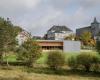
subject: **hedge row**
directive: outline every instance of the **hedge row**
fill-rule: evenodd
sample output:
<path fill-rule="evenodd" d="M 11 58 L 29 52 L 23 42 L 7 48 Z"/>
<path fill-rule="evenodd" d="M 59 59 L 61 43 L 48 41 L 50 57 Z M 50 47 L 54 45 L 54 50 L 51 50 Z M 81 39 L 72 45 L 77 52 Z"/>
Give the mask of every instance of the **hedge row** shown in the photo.
<path fill-rule="evenodd" d="M 92 53 L 85 53 L 87 52 L 76 55 L 78 56 L 73 56 L 69 57 L 67 61 L 67 65 L 72 69 L 79 69 L 87 71 L 99 71 L 100 69 L 100 55 L 95 53 L 94 54 Z M 65 57 L 63 53 L 58 51 L 51 51 L 47 54 L 49 54 L 47 60 L 47 64 L 50 68 L 54 69 L 58 69 L 62 67 L 63 67 L 63 64 L 64 66 L 66 62 L 65 61 Z"/>
<path fill-rule="evenodd" d="M 68 66 L 72 69 L 79 69 L 89 71 L 99 71 L 100 69 L 100 55 L 98 54 L 88 53 L 84 52 L 86 53 L 82 53 L 78 55 L 75 57 L 73 56 L 68 59 Z"/>

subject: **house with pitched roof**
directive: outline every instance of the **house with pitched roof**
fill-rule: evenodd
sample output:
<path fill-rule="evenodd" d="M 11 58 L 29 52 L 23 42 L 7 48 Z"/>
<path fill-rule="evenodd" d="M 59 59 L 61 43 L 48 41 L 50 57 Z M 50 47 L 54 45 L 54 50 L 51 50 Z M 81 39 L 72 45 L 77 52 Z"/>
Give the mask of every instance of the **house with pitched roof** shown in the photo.
<path fill-rule="evenodd" d="M 50 28 L 47 32 L 46 36 L 47 40 L 64 40 L 65 37 L 68 36 L 74 32 L 72 30 L 65 26 L 58 26 L 54 25 L 54 26 Z"/>

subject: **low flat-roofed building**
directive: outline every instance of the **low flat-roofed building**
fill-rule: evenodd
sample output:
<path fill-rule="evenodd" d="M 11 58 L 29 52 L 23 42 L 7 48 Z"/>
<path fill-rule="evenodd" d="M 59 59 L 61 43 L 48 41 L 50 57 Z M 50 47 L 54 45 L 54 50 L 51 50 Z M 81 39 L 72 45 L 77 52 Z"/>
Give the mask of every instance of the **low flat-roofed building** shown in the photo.
<path fill-rule="evenodd" d="M 41 46 L 43 50 L 55 50 L 56 49 L 63 50 L 63 41 L 50 40 L 38 40 L 39 46 Z"/>
<path fill-rule="evenodd" d="M 43 50 L 45 51 L 46 50 L 61 50 L 65 52 L 80 52 L 80 47 L 81 45 L 79 41 L 74 41 L 60 40 L 37 40 L 37 41 L 40 47 L 41 45 L 42 49 Z"/>

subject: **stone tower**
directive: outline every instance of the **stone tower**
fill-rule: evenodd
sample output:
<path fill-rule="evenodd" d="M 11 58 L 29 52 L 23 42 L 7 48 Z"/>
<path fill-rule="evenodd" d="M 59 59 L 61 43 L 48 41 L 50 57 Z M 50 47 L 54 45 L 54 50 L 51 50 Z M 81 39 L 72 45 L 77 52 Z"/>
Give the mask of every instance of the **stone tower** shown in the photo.
<path fill-rule="evenodd" d="M 93 37 L 97 36 L 97 35 L 100 31 L 100 24 L 97 20 L 95 16 L 93 23 L 92 21 L 91 26 L 91 32 Z"/>

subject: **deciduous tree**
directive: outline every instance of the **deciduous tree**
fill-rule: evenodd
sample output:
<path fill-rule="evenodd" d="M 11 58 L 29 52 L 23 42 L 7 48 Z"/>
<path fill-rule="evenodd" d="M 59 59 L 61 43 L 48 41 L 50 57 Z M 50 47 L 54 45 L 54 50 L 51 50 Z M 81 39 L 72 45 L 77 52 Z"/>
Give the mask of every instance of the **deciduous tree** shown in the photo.
<path fill-rule="evenodd" d="M 41 48 L 36 41 L 34 41 L 31 39 L 30 39 L 25 42 L 20 46 L 18 52 L 17 50 L 18 54 L 18 58 L 22 60 L 23 61 L 24 61 L 28 62 L 28 66 L 31 67 L 33 67 L 34 62 L 41 56 Z"/>
<path fill-rule="evenodd" d="M 8 52 L 13 50 L 16 44 L 16 38 L 15 40 L 16 35 L 15 37 L 16 33 L 16 30 L 14 26 L 9 19 L 8 17 L 6 21 L 5 19 L 0 17 L 0 55 L 1 57 L 0 57 L 2 60 L 2 55 L 5 53 L 9 53 Z"/>

